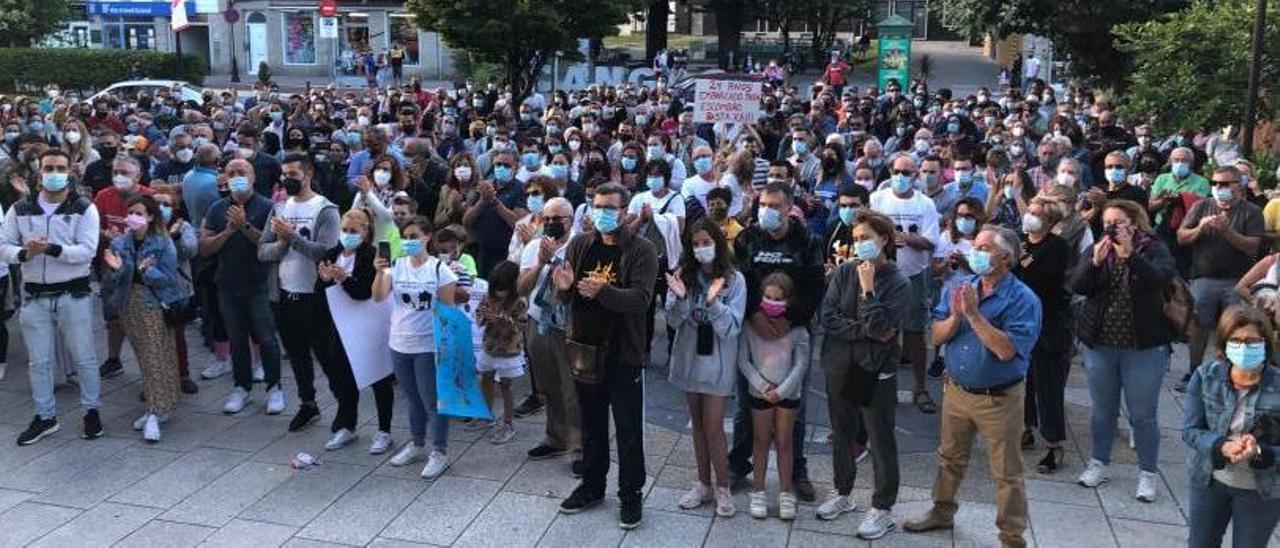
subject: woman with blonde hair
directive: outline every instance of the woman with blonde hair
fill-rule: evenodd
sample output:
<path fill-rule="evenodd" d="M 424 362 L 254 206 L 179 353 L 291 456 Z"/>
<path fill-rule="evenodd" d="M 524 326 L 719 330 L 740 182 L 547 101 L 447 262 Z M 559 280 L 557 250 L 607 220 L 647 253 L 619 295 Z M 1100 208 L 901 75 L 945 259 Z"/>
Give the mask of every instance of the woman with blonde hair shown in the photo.
<path fill-rule="evenodd" d="M 71 119 L 64 122 L 61 126 L 61 134 L 60 147 L 70 158 L 72 165 L 72 169 L 82 176 L 86 167 L 91 163 L 99 159 L 99 155 L 92 145 L 92 140 L 85 125 L 77 119 Z"/>

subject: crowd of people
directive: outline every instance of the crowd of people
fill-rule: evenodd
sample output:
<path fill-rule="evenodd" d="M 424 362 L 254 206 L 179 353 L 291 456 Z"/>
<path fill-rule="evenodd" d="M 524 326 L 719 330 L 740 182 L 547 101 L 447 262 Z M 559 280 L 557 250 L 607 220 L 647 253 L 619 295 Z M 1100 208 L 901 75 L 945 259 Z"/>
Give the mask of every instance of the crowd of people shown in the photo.
<path fill-rule="evenodd" d="M 368 450 L 433 479 L 446 471 L 450 422 L 508 444 L 516 433 L 513 418 L 546 408 L 545 434 L 528 458 L 568 457 L 564 472 L 582 480 L 560 507 L 571 514 L 602 502 L 611 465 L 609 413 L 615 434 L 620 527 L 635 528 L 642 520 L 644 367 L 665 355 L 669 383 L 686 393 L 698 476 L 677 504 L 735 515 L 734 489 L 746 488 L 750 517 L 795 519 L 800 502 L 816 502 L 804 443 L 812 366 L 825 376 L 836 488 L 814 510 L 825 521 L 853 511 L 857 463 L 869 454 L 875 492 L 856 533 L 871 540 L 893 531 L 900 480 L 895 426 L 901 373 L 909 375 L 909 404 L 940 419 L 941 433 L 932 509 L 900 524 L 908 532 L 952 527 L 974 438 L 983 437 L 994 483 L 1000 543 L 1022 547 L 1028 522 L 1023 451 L 1043 447 L 1036 471 L 1053 475 L 1067 466 L 1064 392 L 1073 355 L 1081 357 L 1091 397 L 1090 452 L 1078 484 L 1093 489 L 1108 480 L 1118 419 L 1127 416 L 1138 458 L 1136 500 L 1158 499 L 1160 433 L 1158 394 L 1170 370 L 1187 396 L 1183 437 L 1189 448 L 1191 544 L 1218 545 L 1229 523 L 1237 546 L 1265 546 L 1280 516 L 1280 476 L 1275 469 L 1280 411 L 1274 332 L 1280 267 L 1270 250 L 1280 227 L 1280 200 L 1271 201 L 1230 126 L 1157 135 L 1145 120 L 1124 120 L 1086 89 L 1058 93 L 1046 84 L 961 95 L 913 81 L 857 93 L 829 74 L 809 90 L 765 83 L 757 124 L 695 124 L 691 100 L 660 81 L 519 96 L 492 84 L 427 91 L 415 80 L 401 87 L 297 93 L 205 91 L 202 101 L 182 101 L 177 91 L 86 100 L 51 86 L 44 98 L 0 96 L 1 254 L 19 304 L 35 416 L 16 442 L 31 445 L 61 428 L 53 387 L 71 378 L 80 389 L 84 439 L 101 438 L 100 379 L 121 374 L 121 346 L 133 346 L 147 409 L 134 425 L 152 443 L 194 380 L 231 376 L 224 412 L 241 413 L 262 387 L 267 414 L 283 413 L 287 397 L 301 404 L 287 429 L 297 432 L 318 420 L 315 361 L 337 401 L 327 450 L 355 443 L 360 388 L 337 323 L 345 321 L 325 293 L 336 286 L 352 301 L 392 302 L 387 350 L 395 372 L 371 384 L 379 423 Z M 438 413 L 436 315 L 451 306 L 471 316 L 476 370 L 494 418 L 460 420 Z M 408 402 L 410 440 L 392 439 L 394 398 Z M 212 348 L 217 361 L 198 369 L 188 365 L 188 336 Z M 766 488 L 769 453 L 775 451 L 780 495 L 771 502 Z M 100 321 L 108 327 L 108 356 L 99 362 L 92 333 Z M 534 391 L 518 403 L 511 381 L 530 374 Z M 281 389 L 282 358 L 294 371 L 296 395 Z M 1188 343 L 1190 363 L 1171 364 L 1172 343 Z M 928 377 L 942 378 L 941 405 L 925 387 Z"/>

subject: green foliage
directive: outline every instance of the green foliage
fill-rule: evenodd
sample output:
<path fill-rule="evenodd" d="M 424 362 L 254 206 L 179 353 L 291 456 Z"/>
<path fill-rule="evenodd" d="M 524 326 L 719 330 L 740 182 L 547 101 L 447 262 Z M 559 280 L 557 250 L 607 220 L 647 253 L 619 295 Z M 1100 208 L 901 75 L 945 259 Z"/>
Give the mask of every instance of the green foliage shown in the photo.
<path fill-rule="evenodd" d="M 31 91 L 53 82 L 66 89 L 95 90 L 129 78 L 130 68 L 137 65 L 142 74 L 154 79 L 179 79 L 198 85 L 202 82 L 206 67 L 201 59 L 192 55 L 184 55 L 182 73 L 178 74 L 174 54 L 137 50 L 40 48 L 0 48 L 0 89 L 12 91 Z M 74 70 L 54 70 L 58 67 L 74 67 Z"/>
<path fill-rule="evenodd" d="M 439 32 L 451 47 L 465 50 L 474 55 L 476 62 L 497 64 L 503 67 L 506 83 L 511 84 L 517 97 L 524 97 L 532 90 L 544 65 L 551 61 L 556 51 L 562 51 L 570 60 L 577 55 L 578 40 L 584 38 L 600 38 L 617 33 L 617 25 L 625 22 L 629 13 L 640 10 L 644 4 L 639 0 L 408 0 L 405 7 L 421 28 Z"/>
<path fill-rule="evenodd" d="M 1076 78 L 1100 86 L 1114 85 L 1122 81 L 1130 66 L 1130 58 L 1116 49 L 1111 30 L 1117 25 L 1149 20 L 1159 15 L 1181 9 L 1189 4 L 1189 0 L 1067 0 L 1057 1 L 1035 0 L 948 0 L 942 14 L 943 24 L 975 38 L 990 32 L 1001 38 L 1014 34 L 1036 34 L 1049 38 L 1055 46 L 1055 60 L 1070 58 L 1069 70 Z"/>
<path fill-rule="evenodd" d="M 451 51 L 455 73 L 471 79 L 479 86 L 484 86 L 490 83 L 498 84 L 502 82 L 504 75 L 502 66 L 496 64 L 477 62 L 474 55 L 469 52 L 455 49 Z"/>
<path fill-rule="evenodd" d="M 17 47 L 26 47 L 32 45 L 33 41 L 55 30 L 70 14 L 67 0 L 0 0 L 0 46 Z"/>
<path fill-rule="evenodd" d="M 1151 116 L 1158 132 L 1168 132 L 1181 128 L 1216 128 L 1230 123 L 1241 124 L 1246 99 L 1254 0 L 1223 0 L 1216 2 L 1198 2 L 1187 10 L 1153 21 L 1119 26 L 1115 31 L 1121 51 L 1133 57 L 1135 68 L 1128 78 L 1128 89 L 1122 97 L 1121 113 L 1136 119 Z M 1271 0 L 1267 16 L 1261 82 L 1263 86 L 1272 86 L 1270 93 L 1276 93 L 1275 84 L 1280 81 L 1280 1 Z M 1258 120 L 1273 119 L 1277 113 L 1275 103 L 1261 100 L 1259 104 Z"/>

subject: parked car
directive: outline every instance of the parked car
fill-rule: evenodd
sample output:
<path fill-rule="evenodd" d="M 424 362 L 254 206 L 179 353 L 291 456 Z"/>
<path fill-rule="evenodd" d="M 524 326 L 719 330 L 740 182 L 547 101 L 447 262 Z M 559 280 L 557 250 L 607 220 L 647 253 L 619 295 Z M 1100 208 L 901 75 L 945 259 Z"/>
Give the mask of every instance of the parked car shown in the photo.
<path fill-rule="evenodd" d="M 112 95 L 130 99 L 144 92 L 154 97 L 160 89 L 178 90 L 184 102 L 193 102 L 199 105 L 203 104 L 202 88 L 193 85 L 185 81 L 171 80 L 160 80 L 146 79 L 124 81 L 113 84 L 91 96 L 87 101 L 91 104 L 98 98 Z"/>

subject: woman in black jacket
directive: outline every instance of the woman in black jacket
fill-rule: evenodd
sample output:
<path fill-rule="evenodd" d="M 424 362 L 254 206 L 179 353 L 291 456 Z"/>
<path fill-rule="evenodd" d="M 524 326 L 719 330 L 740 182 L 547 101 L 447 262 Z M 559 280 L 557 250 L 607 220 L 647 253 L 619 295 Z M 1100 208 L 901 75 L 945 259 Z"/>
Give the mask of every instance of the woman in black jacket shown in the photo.
<path fill-rule="evenodd" d="M 318 265 L 318 284 L 320 291 L 339 283 L 350 299 L 364 301 L 371 298 L 373 283 L 376 273 L 373 265 L 376 253 L 372 231 L 374 218 L 367 210 L 356 208 L 343 215 L 339 244 L 328 251 Z M 334 353 L 339 359 L 334 362 L 333 370 L 324 371 L 338 402 L 338 409 L 331 428 L 335 436 L 326 444 L 326 450 L 337 450 L 356 440 L 359 392 L 347 355 L 330 314 L 326 327 L 336 348 Z M 369 448 L 370 454 L 382 454 L 391 448 L 393 442 L 390 433 L 394 396 L 392 375 L 388 376 L 372 384 L 375 397 L 379 426 Z"/>
<path fill-rule="evenodd" d="M 1106 466 L 1109 461 L 1119 412 L 1119 399 L 1123 391 L 1139 462 L 1139 477 L 1136 499 L 1151 503 L 1156 496 L 1158 454 L 1160 433 L 1157 421 L 1158 394 L 1170 357 L 1171 330 L 1162 312 L 1165 292 L 1175 277 L 1174 260 L 1165 245 L 1152 233 L 1145 209 L 1133 201 L 1115 200 L 1107 204 L 1103 212 L 1104 237 L 1079 258 L 1072 285 L 1074 291 L 1087 298 L 1077 316 L 1076 335 L 1081 342 L 1093 407 L 1091 421 L 1092 457 L 1077 482 L 1087 487 L 1095 487 L 1107 480 Z"/>

